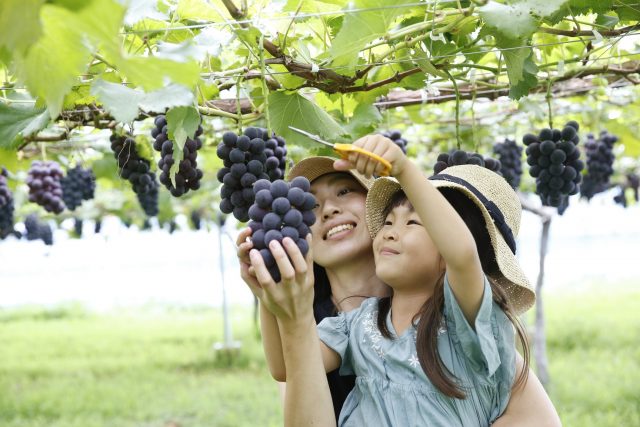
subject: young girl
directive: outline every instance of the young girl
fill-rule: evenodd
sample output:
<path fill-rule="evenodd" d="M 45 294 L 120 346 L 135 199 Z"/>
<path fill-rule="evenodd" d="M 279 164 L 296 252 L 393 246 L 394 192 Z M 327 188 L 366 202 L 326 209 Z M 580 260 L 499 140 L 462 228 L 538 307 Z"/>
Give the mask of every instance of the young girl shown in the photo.
<path fill-rule="evenodd" d="M 323 342 L 322 355 L 326 371 L 340 367 L 342 373 L 356 373 L 356 387 L 345 403 L 340 418 L 340 425 L 488 425 L 500 415 L 506 406 L 514 377 L 513 313 L 527 309 L 533 304 L 534 296 L 513 255 L 513 240 L 519 224 L 519 200 L 501 177 L 480 167 L 466 166 L 449 168 L 430 184 L 418 169 L 392 143 L 365 147 L 389 160 L 399 183 L 386 179 L 377 180 L 367 198 L 367 223 L 373 236 L 377 275 L 394 289 L 392 298 L 366 300 L 357 310 L 323 321 L 317 330 Z M 376 171 L 376 164 L 363 157 L 354 157 L 349 161 L 359 172 L 370 175 Z M 436 187 L 440 187 L 465 218 L 461 218 Z M 258 261 L 256 265 L 258 280 L 263 273 Z M 288 332 L 281 326 L 284 346 Z M 402 184 L 408 200 L 398 191 Z"/>

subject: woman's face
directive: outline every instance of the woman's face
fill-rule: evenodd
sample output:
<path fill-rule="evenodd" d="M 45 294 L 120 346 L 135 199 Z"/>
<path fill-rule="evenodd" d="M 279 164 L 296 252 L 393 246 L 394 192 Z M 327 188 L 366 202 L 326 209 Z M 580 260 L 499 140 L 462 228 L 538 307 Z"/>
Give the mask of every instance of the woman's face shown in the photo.
<path fill-rule="evenodd" d="M 311 191 L 316 198 L 317 202 L 314 212 L 317 218 L 315 224 L 311 227 L 313 256 L 315 262 L 326 268 L 335 268 L 341 264 L 348 263 L 357 257 L 372 256 L 372 242 L 366 225 L 365 212 L 366 190 L 348 173 L 334 173 L 321 176 L 312 182 Z"/>

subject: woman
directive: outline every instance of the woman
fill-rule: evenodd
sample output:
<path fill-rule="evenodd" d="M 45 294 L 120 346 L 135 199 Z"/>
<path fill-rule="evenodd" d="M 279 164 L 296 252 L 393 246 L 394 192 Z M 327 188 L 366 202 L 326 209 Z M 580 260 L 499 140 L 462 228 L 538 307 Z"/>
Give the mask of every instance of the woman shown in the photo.
<path fill-rule="evenodd" d="M 288 179 L 303 175 L 312 182 L 311 190 L 317 198 L 316 216 L 318 221 L 311 227 L 314 275 L 308 274 L 298 279 L 302 282 L 315 279 L 314 312 L 316 322 L 339 311 L 348 311 L 357 307 L 366 297 L 387 295 L 388 289 L 375 275 L 372 245 L 365 222 L 365 201 L 367 191 L 373 181 L 353 171 L 337 172 L 333 167 L 335 159 L 324 157 L 311 157 L 300 162 L 289 172 Z M 494 426 L 528 425 L 543 426 L 561 425 L 553 406 L 537 378 L 531 371 L 528 380 L 522 387 L 514 389 L 506 411 Z M 291 396 L 289 406 L 297 400 L 317 394 L 309 390 L 310 384 L 301 385 L 294 383 L 303 376 L 287 375 L 299 369 L 304 369 L 305 357 L 298 357 L 300 348 L 279 341 L 274 343 L 265 342 L 265 351 L 281 350 L 284 343 L 284 355 L 287 368 L 285 373 L 284 366 L 269 366 L 275 380 L 283 381 L 286 377 Z M 249 266 L 248 252 L 252 247 L 250 242 L 244 242 L 251 232 L 247 228 L 238 237 L 238 253 L 241 264 L 241 275 L 257 296 L 269 298 L 269 295 L 262 294 Z M 353 386 L 353 378 L 341 377 L 335 371 L 326 376 L 337 417 L 347 394 Z M 282 327 L 265 306 L 282 308 L 282 304 L 261 299 L 261 319 L 264 327 Z M 518 369 L 522 370 L 523 360 L 518 356 Z M 305 393 L 292 393 L 292 386 Z M 319 380 L 316 387 L 324 387 L 326 383 Z"/>

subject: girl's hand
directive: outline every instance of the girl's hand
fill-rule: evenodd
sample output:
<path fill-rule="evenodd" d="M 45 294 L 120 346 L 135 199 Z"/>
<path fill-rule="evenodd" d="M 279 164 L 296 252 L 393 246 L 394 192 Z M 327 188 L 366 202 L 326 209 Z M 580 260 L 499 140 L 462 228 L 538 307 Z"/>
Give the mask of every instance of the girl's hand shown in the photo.
<path fill-rule="evenodd" d="M 249 254 L 260 289 L 260 300 L 271 313 L 278 318 L 280 324 L 285 327 L 299 325 L 302 320 L 308 320 L 313 317 L 314 278 L 313 271 L 312 252 L 310 248 L 305 259 L 297 246 L 291 238 L 283 238 L 282 246 L 278 241 L 271 241 L 269 247 L 275 259 L 281 274 L 281 279 L 280 283 L 275 283 L 266 267 L 262 258 L 257 250 L 251 250 Z M 311 236 L 310 233 L 307 237 L 307 242 L 311 248 Z"/>
<path fill-rule="evenodd" d="M 402 173 L 407 159 L 401 148 L 388 138 L 378 134 L 373 134 L 362 137 L 352 144 L 375 154 L 383 158 L 391 163 L 392 168 L 389 175 L 396 176 Z M 344 171 L 351 169 L 355 169 L 362 174 L 368 177 L 382 172 L 383 168 L 382 164 L 365 155 L 357 153 L 350 153 L 348 160 L 339 160 L 334 163 L 334 169 Z"/>

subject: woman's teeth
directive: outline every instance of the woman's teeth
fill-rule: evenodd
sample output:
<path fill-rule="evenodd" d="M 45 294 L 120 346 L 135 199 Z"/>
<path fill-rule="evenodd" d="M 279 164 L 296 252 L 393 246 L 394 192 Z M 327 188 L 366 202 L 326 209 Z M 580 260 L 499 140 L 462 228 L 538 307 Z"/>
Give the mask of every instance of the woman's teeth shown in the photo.
<path fill-rule="evenodd" d="M 326 237 L 329 238 L 333 235 L 345 230 L 350 230 L 354 228 L 354 226 L 350 224 L 343 224 L 334 227 L 330 229 L 327 233 Z"/>

